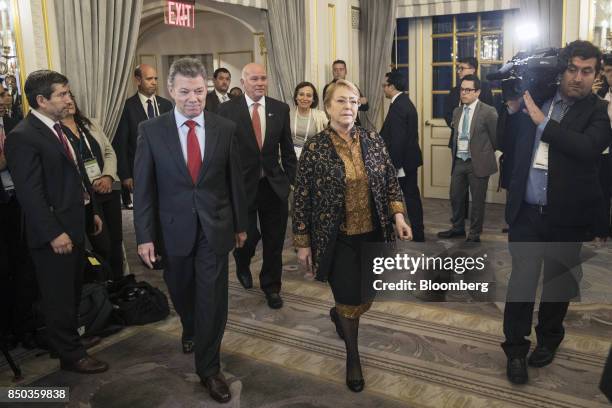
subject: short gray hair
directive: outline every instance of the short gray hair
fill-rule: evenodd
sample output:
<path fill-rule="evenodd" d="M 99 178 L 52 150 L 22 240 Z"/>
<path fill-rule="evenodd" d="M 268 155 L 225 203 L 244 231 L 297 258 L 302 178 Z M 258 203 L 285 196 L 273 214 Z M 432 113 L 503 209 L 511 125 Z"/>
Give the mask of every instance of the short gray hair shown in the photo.
<path fill-rule="evenodd" d="M 173 88 L 174 80 L 177 74 L 179 74 L 186 77 L 193 78 L 200 76 L 206 81 L 207 76 L 205 67 L 200 60 L 193 58 L 187 58 L 181 58 L 173 62 L 169 70 L 168 79 L 168 88 Z"/>

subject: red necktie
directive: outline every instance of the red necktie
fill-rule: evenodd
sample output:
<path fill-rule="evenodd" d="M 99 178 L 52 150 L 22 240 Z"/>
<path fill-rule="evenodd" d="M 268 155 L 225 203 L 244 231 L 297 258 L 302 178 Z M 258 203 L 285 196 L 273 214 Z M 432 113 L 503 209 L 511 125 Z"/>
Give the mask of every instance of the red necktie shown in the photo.
<path fill-rule="evenodd" d="M 258 146 L 261 151 L 262 148 L 262 138 L 261 123 L 260 116 L 258 112 L 258 107 L 261 105 L 258 103 L 254 103 L 253 106 L 252 119 L 252 123 L 257 142 Z"/>
<path fill-rule="evenodd" d="M 192 120 L 188 120 L 184 123 L 189 127 L 187 138 L 187 163 L 190 174 L 194 184 L 197 182 L 198 177 L 202 164 L 202 160 L 200 147 L 196 133 L 195 127 L 198 126 L 196 122 Z"/>
<path fill-rule="evenodd" d="M 59 123 L 55 123 L 53 127 L 57 134 L 59 141 L 61 142 L 64 149 L 68 157 L 74 162 L 75 160 L 71 150 L 70 149 L 66 138 L 63 132 Z"/>

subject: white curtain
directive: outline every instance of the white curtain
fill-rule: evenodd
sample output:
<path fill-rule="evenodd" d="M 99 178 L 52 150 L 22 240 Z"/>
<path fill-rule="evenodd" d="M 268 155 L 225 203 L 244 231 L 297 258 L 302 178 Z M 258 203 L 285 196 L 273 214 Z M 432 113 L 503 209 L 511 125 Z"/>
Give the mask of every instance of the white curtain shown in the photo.
<path fill-rule="evenodd" d="M 55 6 L 59 29 L 58 35 L 61 65 L 64 73 L 69 79 L 71 89 L 82 112 L 89 117 L 97 117 L 107 136 L 112 137 L 119 121 L 126 94 L 136 50 L 143 0 L 108 0 L 104 1 L 94 0 L 57 0 Z"/>
<path fill-rule="evenodd" d="M 390 71 L 391 53 L 396 22 L 397 0 L 360 0 L 360 26 L 359 37 L 360 59 L 360 85 L 362 94 L 368 98 L 369 110 L 361 113 L 361 118 L 367 118 L 362 123 L 369 128 L 374 127 L 382 105 L 383 92 L 380 85 L 384 79 L 384 74 Z"/>
<path fill-rule="evenodd" d="M 268 55 L 269 95 L 292 105 L 293 92 L 296 85 L 304 80 L 305 76 L 306 51 L 305 42 L 306 25 L 305 20 L 305 0 L 267 0 L 268 11 L 262 11 L 262 16 L 264 27 L 264 33 Z"/>
<path fill-rule="evenodd" d="M 538 38 L 534 40 L 534 44 L 535 48 L 550 47 L 561 47 L 562 31 L 562 0 L 520 0 L 520 21 L 534 23 L 538 29 Z"/>

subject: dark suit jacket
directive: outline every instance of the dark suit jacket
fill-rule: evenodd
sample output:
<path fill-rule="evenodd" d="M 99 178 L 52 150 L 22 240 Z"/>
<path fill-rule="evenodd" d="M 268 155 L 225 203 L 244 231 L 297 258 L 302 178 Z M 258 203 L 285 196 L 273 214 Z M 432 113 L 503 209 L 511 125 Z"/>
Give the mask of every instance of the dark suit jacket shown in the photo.
<path fill-rule="evenodd" d="M 401 93 L 390 106 L 381 130 L 380 134 L 385 142 L 394 166 L 398 169 L 403 168 L 406 173 L 413 171 L 423 164 L 421 150 L 419 146 L 418 129 L 418 115 L 415 107 L 406 93 Z"/>
<path fill-rule="evenodd" d="M 547 196 L 547 204 L 548 218 L 553 225 L 578 227 L 591 225 L 592 218 L 602 194 L 598 176 L 600 154 L 610 143 L 612 136 L 609 118 L 607 114 L 607 104 L 592 94 L 573 104 L 560 123 L 550 119 L 544 130 L 541 141 L 549 143 L 549 162 Z M 500 136 L 502 140 L 506 138 L 516 138 L 511 151 L 504 151 L 504 155 L 512 155 L 512 173 L 509 180 L 508 196 L 506 208 L 506 221 L 510 225 L 515 221 L 524 198 L 531 161 L 536 128 L 529 116 L 521 111 L 507 117 L 504 133 Z M 502 146 L 509 144 L 502 142 Z"/>
<path fill-rule="evenodd" d="M 235 245 L 234 233 L 247 231 L 247 217 L 245 196 L 239 159 L 235 124 L 210 112 L 204 112 L 205 142 L 203 164 L 195 187 L 182 153 L 174 110 L 140 124 L 135 164 L 134 220 L 137 243 L 157 242 L 155 220 L 159 211 L 162 237 L 168 255 L 185 256 L 192 252 L 200 225 L 212 249 L 219 255 L 226 255 Z"/>
<path fill-rule="evenodd" d="M 148 119 L 146 112 L 143 107 L 139 98 L 138 93 L 126 100 L 117 130 L 114 138 L 112 144 L 117 156 L 117 165 L 118 175 L 121 180 L 133 178 L 134 161 L 136 149 L 139 123 Z M 168 100 L 156 95 L 156 99 L 158 104 L 160 115 L 173 109 L 172 103 Z"/>
<path fill-rule="evenodd" d="M 237 125 L 237 135 L 247 200 L 251 211 L 256 208 L 256 198 L 259 181 L 262 169 L 275 193 L 283 200 L 287 200 L 290 189 L 290 184 L 294 183 L 297 164 L 290 128 L 289 108 L 287 104 L 265 96 L 266 132 L 263 147 L 260 152 L 257 143 L 245 97 L 242 95 L 218 106 L 218 114 L 231 120 Z M 279 149 L 281 166 L 279 162 Z"/>
<path fill-rule="evenodd" d="M 476 105 L 470 124 L 470 133 L 469 148 L 472 161 L 473 172 L 476 177 L 484 177 L 489 176 L 497 172 L 497 163 L 495 155 L 495 151 L 497 148 L 497 111 L 493 107 L 479 101 Z M 453 169 L 457 150 L 457 140 L 459 132 L 457 131 L 463 110 L 463 107 L 456 107 L 454 112 L 452 125 L 454 137 L 452 145 L 452 157 Z"/>
<path fill-rule="evenodd" d="M 86 230 L 92 227 L 93 215 L 89 210 L 96 211 L 93 191 L 86 176 L 82 178 L 81 174 L 86 174 L 82 162 L 79 161 L 80 172 L 67 154 L 55 135 L 45 124 L 32 114 L 28 114 L 13 130 L 7 137 L 6 152 L 9 168 L 15 187 L 16 194 L 25 215 L 28 243 L 31 248 L 44 248 L 54 239 L 62 233 L 67 233 L 75 244 L 83 246 Z M 83 199 L 83 183 L 87 189 L 92 199 L 92 205 L 88 206 L 87 217 Z"/>
<path fill-rule="evenodd" d="M 206 102 L 205 109 L 210 112 L 217 113 L 218 106 L 222 103 L 221 102 L 218 97 L 215 91 L 214 90 L 209 92 L 208 93 L 206 97 Z M 231 97 L 228 92 L 227 96 L 231 98 Z"/>
<path fill-rule="evenodd" d="M 19 120 L 12 118 L 8 116 L 3 116 L 2 120 L 3 120 L 4 131 L 7 136 L 17 124 Z M 10 195 L 6 192 L 5 187 L 0 178 L 0 203 L 7 203 L 10 199 Z"/>
<path fill-rule="evenodd" d="M 453 119 L 453 113 L 455 108 L 459 106 L 460 102 L 459 86 L 457 86 L 452 88 L 445 100 L 444 107 L 444 119 L 448 126 L 452 128 L 451 124 Z M 480 101 L 494 107 L 494 101 L 491 90 L 490 85 L 487 81 L 481 81 L 481 92 L 479 98 Z M 452 130 L 449 140 L 448 147 L 452 149 L 453 147 L 454 135 Z"/>

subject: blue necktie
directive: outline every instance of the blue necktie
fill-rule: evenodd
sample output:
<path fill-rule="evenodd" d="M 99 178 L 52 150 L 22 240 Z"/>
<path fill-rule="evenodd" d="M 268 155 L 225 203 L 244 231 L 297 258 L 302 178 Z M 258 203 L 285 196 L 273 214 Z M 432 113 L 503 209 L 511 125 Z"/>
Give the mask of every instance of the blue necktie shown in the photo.
<path fill-rule="evenodd" d="M 151 99 L 147 99 L 147 115 L 149 119 L 154 118 L 155 116 L 155 112 Z"/>
<path fill-rule="evenodd" d="M 466 105 L 464 108 L 462 128 L 458 136 L 459 140 L 465 140 L 469 141 L 470 116 L 469 115 L 470 108 Z M 457 151 L 457 157 L 465 161 L 471 157 L 469 151 Z"/>

